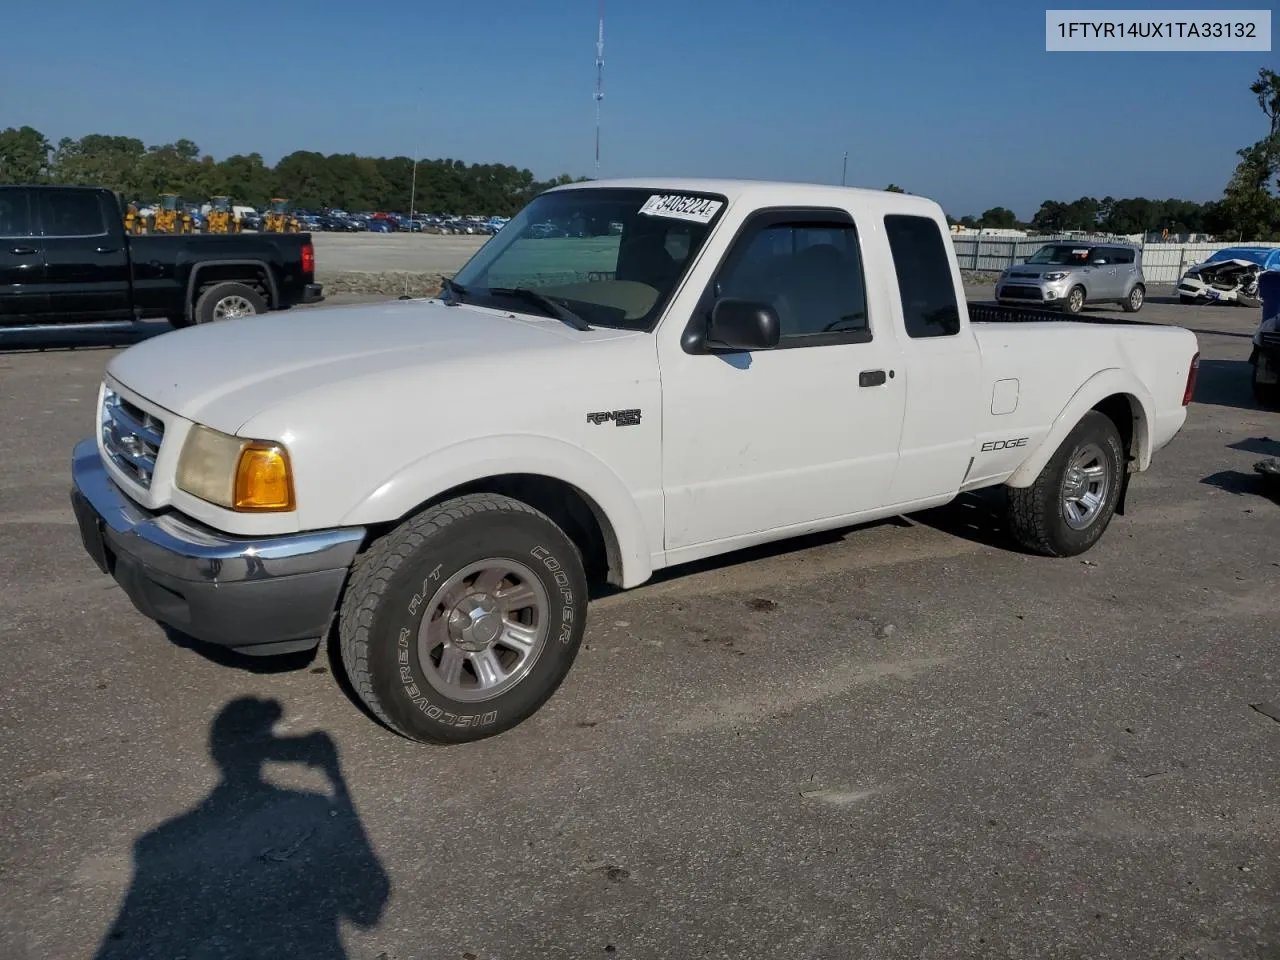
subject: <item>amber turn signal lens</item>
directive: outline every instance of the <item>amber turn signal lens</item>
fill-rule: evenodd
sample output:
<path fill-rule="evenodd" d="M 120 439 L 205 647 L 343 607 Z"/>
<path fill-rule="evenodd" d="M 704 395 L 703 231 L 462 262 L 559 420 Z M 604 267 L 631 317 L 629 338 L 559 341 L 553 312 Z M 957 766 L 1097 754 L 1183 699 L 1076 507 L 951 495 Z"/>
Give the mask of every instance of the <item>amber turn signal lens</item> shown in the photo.
<path fill-rule="evenodd" d="M 234 509 L 252 511 L 288 511 L 294 509 L 295 503 L 290 463 L 286 452 L 281 446 L 249 443 L 242 449 L 236 472 L 234 488 Z"/>

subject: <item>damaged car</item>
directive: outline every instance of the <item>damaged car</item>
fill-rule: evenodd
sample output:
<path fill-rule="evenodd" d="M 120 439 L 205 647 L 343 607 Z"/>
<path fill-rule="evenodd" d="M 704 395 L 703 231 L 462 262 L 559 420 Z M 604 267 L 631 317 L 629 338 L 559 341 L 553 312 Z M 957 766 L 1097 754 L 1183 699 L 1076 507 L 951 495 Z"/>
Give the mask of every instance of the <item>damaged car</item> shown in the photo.
<path fill-rule="evenodd" d="M 1177 293 L 1182 304 L 1213 302 L 1237 303 L 1247 307 L 1258 307 L 1261 303 L 1258 290 L 1259 275 L 1267 271 L 1280 271 L 1280 248 L 1256 246 L 1242 246 L 1223 249 L 1215 253 L 1205 261 L 1190 268 L 1177 284 Z"/>

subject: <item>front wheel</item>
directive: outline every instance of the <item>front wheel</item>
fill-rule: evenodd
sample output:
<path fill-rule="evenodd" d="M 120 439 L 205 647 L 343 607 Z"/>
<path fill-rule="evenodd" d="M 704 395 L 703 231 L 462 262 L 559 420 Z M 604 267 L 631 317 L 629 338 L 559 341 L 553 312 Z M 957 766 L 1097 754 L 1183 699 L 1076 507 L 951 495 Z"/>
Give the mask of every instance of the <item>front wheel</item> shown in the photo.
<path fill-rule="evenodd" d="M 1098 411 L 1089 411 L 1069 434 L 1029 488 L 1008 488 L 1008 525 L 1013 536 L 1023 547 L 1042 555 L 1060 557 L 1080 555 L 1090 549 L 1102 535 L 1114 515 L 1124 477 L 1125 455 L 1121 437 L 1114 421 Z"/>
<path fill-rule="evenodd" d="M 1085 302 L 1085 289 L 1081 286 L 1076 286 L 1071 288 L 1063 302 L 1063 310 L 1068 314 L 1073 315 L 1077 315 L 1082 312 Z"/>
<path fill-rule="evenodd" d="M 359 559 L 342 601 L 339 623 L 340 654 L 351 684 L 365 705 L 384 723 L 408 738 L 427 743 L 457 743 L 482 739 L 506 731 L 532 716 L 558 689 L 576 658 L 585 627 L 587 588 L 581 555 L 573 543 L 549 518 L 520 501 L 494 494 L 470 494 L 437 505 L 412 518 L 377 543 Z"/>
<path fill-rule="evenodd" d="M 1140 284 L 1136 284 L 1128 296 L 1123 303 L 1123 308 L 1125 312 L 1135 313 L 1139 311 L 1145 302 L 1145 288 Z"/>

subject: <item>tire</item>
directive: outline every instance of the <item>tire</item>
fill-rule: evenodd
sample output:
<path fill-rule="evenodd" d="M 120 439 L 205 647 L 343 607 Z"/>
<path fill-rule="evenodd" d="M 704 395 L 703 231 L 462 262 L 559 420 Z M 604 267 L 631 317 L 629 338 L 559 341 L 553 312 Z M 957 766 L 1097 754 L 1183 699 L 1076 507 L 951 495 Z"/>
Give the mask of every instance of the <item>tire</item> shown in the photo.
<path fill-rule="evenodd" d="M 462 496 L 431 508 L 401 524 L 359 558 L 341 602 L 339 625 L 340 656 L 355 692 L 374 715 L 402 736 L 424 743 L 459 743 L 484 739 L 513 728 L 537 712 L 560 686 L 576 658 L 586 625 L 587 585 L 581 555 L 568 536 L 545 515 L 510 497 L 483 493 Z M 501 613 L 503 595 L 531 601 Z M 522 637 L 511 634 L 512 627 L 522 627 Z M 494 583 L 502 570 L 510 576 Z"/>
<path fill-rule="evenodd" d="M 216 284 L 206 290 L 197 299 L 194 310 L 194 322 L 203 324 L 221 320 L 266 313 L 268 309 L 266 301 L 254 288 L 238 282 L 226 282 Z"/>
<path fill-rule="evenodd" d="M 1258 378 L 1258 362 L 1260 358 L 1256 354 L 1251 360 L 1251 382 L 1254 399 L 1259 406 L 1265 409 L 1280 409 L 1280 383 L 1261 383 Z"/>
<path fill-rule="evenodd" d="M 1064 298 L 1062 308 L 1065 313 L 1072 315 L 1077 315 L 1081 313 L 1084 307 L 1086 296 L 1083 286 L 1078 285 L 1071 288 Z"/>
<path fill-rule="evenodd" d="M 1141 284 L 1136 284 L 1131 291 L 1128 297 L 1122 302 L 1123 310 L 1129 313 L 1135 313 L 1139 311 L 1145 302 L 1145 287 Z"/>
<path fill-rule="evenodd" d="M 1113 516 L 1119 497 L 1126 467 L 1126 459 L 1119 431 L 1111 419 L 1097 411 L 1089 411 L 1069 434 L 1029 488 L 1008 488 L 1007 523 L 1013 538 L 1026 549 L 1045 556 L 1066 557 L 1079 555 L 1091 549 L 1105 531 Z M 1073 467 L 1085 469 L 1083 493 L 1092 492 L 1099 498 L 1094 512 L 1086 517 L 1079 498 L 1072 499 L 1074 510 L 1069 509 L 1067 483 L 1080 481 L 1080 474 L 1073 475 Z M 1086 472 L 1095 466 L 1103 471 L 1097 480 L 1091 480 Z"/>
<path fill-rule="evenodd" d="M 1197 302 L 1197 298 L 1193 296 L 1179 295 L 1179 302 L 1184 305 L 1193 305 Z"/>

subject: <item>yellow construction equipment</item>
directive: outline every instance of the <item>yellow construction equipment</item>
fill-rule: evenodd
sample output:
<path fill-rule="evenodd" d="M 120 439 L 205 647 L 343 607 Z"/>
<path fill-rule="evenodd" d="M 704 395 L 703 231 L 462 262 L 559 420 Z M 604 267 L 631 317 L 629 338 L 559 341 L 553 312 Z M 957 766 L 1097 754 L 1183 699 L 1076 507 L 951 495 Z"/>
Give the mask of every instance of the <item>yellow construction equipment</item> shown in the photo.
<path fill-rule="evenodd" d="M 300 225 L 297 219 L 288 212 L 288 200 L 284 198 L 272 198 L 270 208 L 263 220 L 262 232 L 293 233 L 300 232 Z"/>
<path fill-rule="evenodd" d="M 231 198 L 226 196 L 216 196 L 211 199 L 211 206 L 206 218 L 206 232 L 213 234 L 239 233 L 241 229 L 241 221 L 234 213 Z"/>
<path fill-rule="evenodd" d="M 145 229 L 145 224 L 143 219 L 139 214 L 136 202 L 130 202 L 125 205 L 123 218 L 124 228 L 127 235 L 141 235 Z"/>
<path fill-rule="evenodd" d="M 191 233 L 193 224 L 192 218 L 182 207 L 178 195 L 170 193 L 160 194 L 156 211 L 149 223 L 149 232 L 161 234 L 174 234 Z"/>

